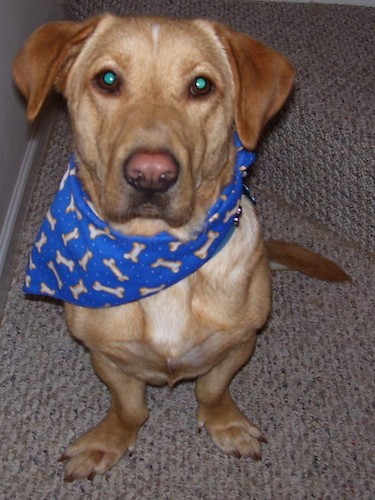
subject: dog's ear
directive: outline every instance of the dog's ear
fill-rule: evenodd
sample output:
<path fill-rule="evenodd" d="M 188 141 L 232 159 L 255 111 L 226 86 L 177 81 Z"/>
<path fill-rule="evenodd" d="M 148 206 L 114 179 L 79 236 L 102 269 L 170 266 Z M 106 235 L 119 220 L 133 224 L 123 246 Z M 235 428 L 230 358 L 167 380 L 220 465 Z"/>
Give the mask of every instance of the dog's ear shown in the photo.
<path fill-rule="evenodd" d="M 228 55 L 234 78 L 236 95 L 235 110 L 235 120 L 240 139 L 246 148 L 252 149 L 256 146 L 262 130 L 269 119 L 278 112 L 285 101 L 292 87 L 295 72 L 287 58 L 256 40 L 242 33 L 237 32 L 218 23 L 214 23 L 215 32 L 220 39 Z"/>
<path fill-rule="evenodd" d="M 17 86 L 27 100 L 27 118 L 33 121 L 38 114 L 50 90 L 55 86 L 58 91 L 63 92 L 68 71 L 81 49 L 83 44 L 93 32 L 103 16 L 97 16 L 86 21 L 80 22 L 64 21 L 50 23 L 42 26 L 32 34 L 16 57 L 13 66 L 13 76 Z"/>

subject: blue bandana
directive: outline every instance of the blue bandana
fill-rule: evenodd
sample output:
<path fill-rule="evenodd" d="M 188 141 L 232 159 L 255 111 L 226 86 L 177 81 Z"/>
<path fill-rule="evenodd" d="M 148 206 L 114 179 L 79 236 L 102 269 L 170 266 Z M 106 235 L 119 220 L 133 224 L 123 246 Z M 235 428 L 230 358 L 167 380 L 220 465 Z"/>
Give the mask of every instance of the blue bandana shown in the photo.
<path fill-rule="evenodd" d="M 243 179 L 256 158 L 255 154 L 244 149 L 236 133 L 234 137 L 237 154 L 232 182 L 224 188 L 215 204 L 208 211 L 203 229 L 190 240 L 180 241 L 165 231 L 151 237 L 123 235 L 98 216 L 77 175 L 77 168 L 73 157 L 61 182 L 59 190 L 43 222 L 30 255 L 24 289 L 25 293 L 49 296 L 80 306 L 94 308 L 116 306 L 144 298 L 171 286 L 197 270 L 209 260 L 230 238 L 239 216 L 239 203 L 243 190 Z"/>

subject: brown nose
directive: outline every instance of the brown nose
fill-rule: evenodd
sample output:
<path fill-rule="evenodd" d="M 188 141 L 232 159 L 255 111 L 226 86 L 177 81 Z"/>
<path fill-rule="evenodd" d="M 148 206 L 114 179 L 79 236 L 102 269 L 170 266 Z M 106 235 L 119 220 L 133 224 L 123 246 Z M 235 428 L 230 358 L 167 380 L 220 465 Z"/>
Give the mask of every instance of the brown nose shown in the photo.
<path fill-rule="evenodd" d="M 127 159 L 124 164 L 124 176 L 126 181 L 134 188 L 141 191 L 147 191 L 151 193 L 164 192 L 168 190 L 177 180 L 179 172 L 179 165 L 174 156 L 167 152 L 136 152 Z"/>

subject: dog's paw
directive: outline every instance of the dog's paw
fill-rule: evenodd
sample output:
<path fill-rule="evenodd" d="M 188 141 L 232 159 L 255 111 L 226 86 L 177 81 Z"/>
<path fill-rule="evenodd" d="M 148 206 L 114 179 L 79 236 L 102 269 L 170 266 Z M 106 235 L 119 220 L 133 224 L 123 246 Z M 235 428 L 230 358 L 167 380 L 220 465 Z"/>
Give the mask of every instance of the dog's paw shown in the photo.
<path fill-rule="evenodd" d="M 86 479 L 91 480 L 98 474 L 103 474 L 109 470 L 122 456 L 117 453 L 106 450 L 92 448 L 94 449 L 82 449 L 76 452 L 72 452 L 68 449 L 59 460 L 61 462 L 65 461 L 65 473 L 64 480 L 67 482 L 72 482 L 78 479 Z"/>
<path fill-rule="evenodd" d="M 202 421 L 197 422 L 201 430 L 204 426 L 214 442 L 224 453 L 240 458 L 243 456 L 251 457 L 255 460 L 261 460 L 261 443 L 267 443 L 267 441 L 261 433 L 259 429 L 250 422 L 245 416 L 241 415 L 241 418 L 237 418 L 226 422 Z"/>
<path fill-rule="evenodd" d="M 87 479 L 92 480 L 97 474 L 103 474 L 112 468 L 121 458 L 127 451 L 132 452 L 135 448 L 136 435 L 129 439 L 129 436 L 117 436 L 118 440 L 113 437 L 103 436 L 98 435 L 97 429 L 94 428 L 83 435 L 74 443 L 68 447 L 64 454 L 59 459 L 60 462 L 64 462 L 65 474 L 64 479 L 67 483 L 79 479 Z"/>

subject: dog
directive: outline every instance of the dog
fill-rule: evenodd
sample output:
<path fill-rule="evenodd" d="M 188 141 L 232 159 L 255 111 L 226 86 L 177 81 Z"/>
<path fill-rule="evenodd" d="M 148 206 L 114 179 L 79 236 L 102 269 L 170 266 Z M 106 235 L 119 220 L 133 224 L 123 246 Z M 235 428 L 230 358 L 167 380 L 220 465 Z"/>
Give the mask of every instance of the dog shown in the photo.
<path fill-rule="evenodd" d="M 279 242 L 263 243 L 253 204 L 242 192 L 242 177 L 252 160 L 251 155 L 267 122 L 280 110 L 292 89 L 295 71 L 287 58 L 251 37 L 209 20 L 173 20 L 155 17 L 117 17 L 105 14 L 80 22 L 65 21 L 46 24 L 33 33 L 16 58 L 13 71 L 16 84 L 27 100 L 27 118 L 34 121 L 52 88 L 65 95 L 73 129 L 75 155 L 60 187 L 64 216 L 75 217 L 60 232 L 47 257 L 42 262 L 51 282 L 43 275 L 35 277 L 38 261 L 60 223 L 54 206 L 48 211 L 45 229 L 39 235 L 29 265 L 26 290 L 64 299 L 67 324 L 73 336 L 88 348 L 95 371 L 109 389 L 113 400 L 105 418 L 68 447 L 62 458 L 66 480 L 90 479 L 109 470 L 125 453 L 134 450 L 138 431 L 148 417 L 145 396 L 146 384 L 171 386 L 184 379 L 195 380 L 199 428 L 205 428 L 217 446 L 227 454 L 261 459 L 261 444 L 267 441 L 258 428 L 240 411 L 230 394 L 229 385 L 235 374 L 247 363 L 253 351 L 257 332 L 265 325 L 271 308 L 271 284 L 269 259 L 279 261 L 281 268 L 293 268 L 324 279 L 345 280 L 348 276 L 333 263 L 296 245 Z M 90 267 L 100 266 L 87 285 Z M 82 239 L 91 240 L 96 248 L 86 247 Z M 115 256 L 117 241 L 123 245 Z M 179 278 L 181 268 L 190 268 Z"/>

